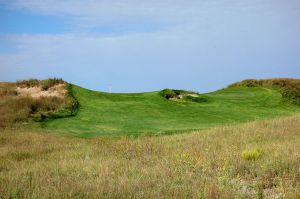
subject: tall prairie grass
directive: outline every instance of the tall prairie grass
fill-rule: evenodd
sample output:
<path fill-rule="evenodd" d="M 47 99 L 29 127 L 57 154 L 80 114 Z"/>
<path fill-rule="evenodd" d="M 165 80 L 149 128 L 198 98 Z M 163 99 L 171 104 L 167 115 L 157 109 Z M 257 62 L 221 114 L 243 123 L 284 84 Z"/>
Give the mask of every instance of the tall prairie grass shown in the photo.
<path fill-rule="evenodd" d="M 66 82 L 61 78 L 48 78 L 50 79 L 40 80 L 36 79 L 20 80 L 16 82 L 16 85 L 19 87 L 31 87 L 42 86 L 40 87 L 44 90 L 47 90 L 52 87 L 59 84 L 65 84 Z"/>
<path fill-rule="evenodd" d="M 7 198 L 263 198 L 300 198 L 300 114 L 292 116 L 265 121 L 258 121 L 240 125 L 220 127 L 209 130 L 177 135 L 154 137 L 141 137 L 134 139 L 124 137 L 116 139 L 108 138 L 84 139 L 55 136 L 46 131 L 27 129 L 12 130 L 6 129 L 0 133 L 0 198 Z M 256 153 L 258 148 L 261 154 L 259 158 L 244 158 L 245 151 Z"/>

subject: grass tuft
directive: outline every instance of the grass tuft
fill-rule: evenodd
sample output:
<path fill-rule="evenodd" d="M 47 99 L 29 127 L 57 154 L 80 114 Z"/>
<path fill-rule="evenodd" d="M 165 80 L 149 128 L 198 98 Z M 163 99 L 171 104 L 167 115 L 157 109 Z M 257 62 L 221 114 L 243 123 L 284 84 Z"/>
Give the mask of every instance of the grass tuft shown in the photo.
<path fill-rule="evenodd" d="M 263 153 L 263 150 L 261 148 L 257 148 L 253 150 L 247 150 L 242 152 L 242 157 L 246 160 L 256 160 L 262 157 Z"/>

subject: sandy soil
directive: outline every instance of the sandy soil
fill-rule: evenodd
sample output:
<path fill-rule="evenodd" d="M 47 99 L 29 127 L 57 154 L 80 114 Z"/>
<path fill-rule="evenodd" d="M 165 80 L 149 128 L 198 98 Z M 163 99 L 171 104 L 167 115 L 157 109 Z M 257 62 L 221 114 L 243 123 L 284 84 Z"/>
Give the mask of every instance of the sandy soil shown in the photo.
<path fill-rule="evenodd" d="M 65 84 L 59 84 L 52 87 L 45 91 L 40 87 L 35 87 L 25 88 L 17 87 L 17 92 L 18 92 L 20 96 L 30 96 L 34 98 L 43 97 L 49 97 L 54 96 L 59 97 L 63 97 L 66 95 L 67 91 L 65 88 Z"/>

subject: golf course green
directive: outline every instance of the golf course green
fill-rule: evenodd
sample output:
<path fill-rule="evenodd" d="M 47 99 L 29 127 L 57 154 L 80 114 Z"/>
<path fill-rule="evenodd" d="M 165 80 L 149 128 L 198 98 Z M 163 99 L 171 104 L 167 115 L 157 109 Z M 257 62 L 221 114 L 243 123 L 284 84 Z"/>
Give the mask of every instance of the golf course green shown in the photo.
<path fill-rule="evenodd" d="M 48 120 L 42 123 L 43 128 L 48 129 L 50 132 L 68 134 L 78 137 L 90 138 L 104 136 L 119 136 L 126 135 L 130 136 L 170 134 L 210 128 L 225 124 L 230 124 L 251 121 L 258 119 L 264 119 L 291 114 L 299 110 L 299 106 L 294 105 L 283 99 L 281 94 L 278 90 L 261 87 L 230 87 L 213 92 L 199 95 L 207 100 L 196 102 L 182 99 L 178 100 L 168 100 L 161 95 L 160 92 L 153 92 L 130 94 L 123 94 L 99 92 L 86 89 L 73 85 L 73 94 L 80 104 L 79 109 L 76 115 L 72 117 Z"/>

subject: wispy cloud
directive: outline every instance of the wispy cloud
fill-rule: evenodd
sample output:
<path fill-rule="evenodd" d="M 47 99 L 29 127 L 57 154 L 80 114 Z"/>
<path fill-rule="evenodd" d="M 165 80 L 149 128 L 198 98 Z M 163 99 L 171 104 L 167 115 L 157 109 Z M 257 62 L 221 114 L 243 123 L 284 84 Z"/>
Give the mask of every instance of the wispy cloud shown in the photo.
<path fill-rule="evenodd" d="M 17 34 L 5 36 L 5 41 L 11 41 L 16 50 L 15 52 L 0 53 L 0 79 L 9 80 L 32 77 L 41 77 L 58 76 L 91 88 L 105 90 L 106 86 L 111 85 L 118 91 L 129 91 L 154 90 L 166 87 L 174 87 L 201 90 L 201 84 L 210 90 L 218 88 L 239 79 L 254 77 L 289 76 L 299 76 L 300 59 L 297 53 L 300 49 L 300 25 L 297 20 L 300 15 L 300 4 L 295 0 L 268 0 L 264 1 L 214 0 L 195 1 L 169 0 L 163 1 L 153 0 L 145 1 L 131 0 L 99 1 L 89 0 L 85 1 L 73 0 L 62 1 L 54 0 L 29 0 L 25 1 L 15 0 L 7 5 L 12 9 L 22 9 L 41 15 L 61 17 L 69 23 L 72 28 L 65 33 Z M 213 82 L 210 87 L 206 85 Z"/>
<path fill-rule="evenodd" d="M 190 23 L 192 24 L 213 23 L 217 20 L 227 19 L 239 21 L 241 15 L 253 17 L 258 14 L 267 17 L 287 15 L 300 14 L 294 6 L 299 6 L 299 1 L 295 0 L 284 1 L 282 0 L 269 0 L 265 1 L 257 0 L 248 1 L 228 0 L 192 0 L 188 1 L 182 0 L 149 0 L 145 1 L 137 0 L 103 0 L 99 1 L 91 0 L 67 0 L 63 1 L 55 0 L 46 0 L 42 1 L 38 0 L 13 0 L 10 5 L 16 8 L 29 10 L 44 15 L 65 16 L 69 16 L 71 21 L 79 28 L 93 28 L 98 26 L 111 25 L 133 24 L 135 25 L 148 23 L 168 24 L 177 25 Z"/>

